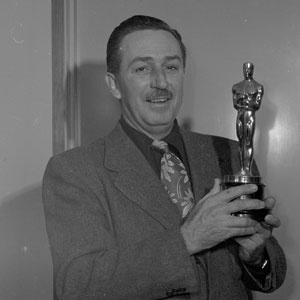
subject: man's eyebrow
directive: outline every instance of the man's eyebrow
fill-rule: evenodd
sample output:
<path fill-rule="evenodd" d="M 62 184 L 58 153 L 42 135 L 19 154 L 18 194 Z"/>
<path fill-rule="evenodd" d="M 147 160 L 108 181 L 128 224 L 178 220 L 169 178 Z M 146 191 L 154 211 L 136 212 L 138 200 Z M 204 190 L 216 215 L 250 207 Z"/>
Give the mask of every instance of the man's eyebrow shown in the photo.
<path fill-rule="evenodd" d="M 129 66 L 135 63 L 136 62 L 146 62 L 153 61 L 153 58 L 150 56 L 137 56 L 139 57 L 135 57 L 129 64 Z"/>
<path fill-rule="evenodd" d="M 165 61 L 178 60 L 179 60 L 181 63 L 182 59 L 179 55 L 175 55 L 171 56 L 166 56 Z"/>
<path fill-rule="evenodd" d="M 128 67 L 129 67 L 136 62 L 149 62 L 154 61 L 153 57 L 149 56 L 137 56 L 139 57 L 135 57 L 129 64 Z M 182 59 L 179 55 L 171 55 L 173 56 L 168 56 L 164 57 L 164 62 L 167 62 L 173 60 L 179 60 L 181 63 Z"/>

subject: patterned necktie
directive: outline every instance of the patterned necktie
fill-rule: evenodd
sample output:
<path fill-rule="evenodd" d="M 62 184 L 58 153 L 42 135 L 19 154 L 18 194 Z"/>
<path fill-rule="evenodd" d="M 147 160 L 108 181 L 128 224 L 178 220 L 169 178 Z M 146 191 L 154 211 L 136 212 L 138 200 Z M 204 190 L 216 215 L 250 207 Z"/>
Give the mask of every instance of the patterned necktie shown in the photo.
<path fill-rule="evenodd" d="M 194 198 L 193 193 L 191 189 L 191 184 L 185 167 L 179 157 L 169 150 L 168 144 L 163 141 L 154 140 L 152 144 L 153 148 L 163 153 L 161 160 L 161 180 L 167 192 L 173 203 L 177 205 L 182 214 L 182 218 L 186 217 L 188 213 L 194 204 Z"/>

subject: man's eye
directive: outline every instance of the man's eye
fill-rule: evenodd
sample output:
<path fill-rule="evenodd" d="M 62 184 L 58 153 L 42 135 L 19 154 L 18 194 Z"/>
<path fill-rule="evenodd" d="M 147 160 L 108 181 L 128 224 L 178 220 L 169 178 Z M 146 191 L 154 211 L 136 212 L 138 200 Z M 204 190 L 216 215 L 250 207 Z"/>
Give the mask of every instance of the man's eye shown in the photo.
<path fill-rule="evenodd" d="M 142 66 L 135 69 L 136 74 L 137 73 L 144 73 L 149 71 L 149 67 L 145 66 Z"/>
<path fill-rule="evenodd" d="M 177 65 L 168 65 L 167 68 L 168 71 L 170 71 L 174 72 L 178 70 L 179 69 Z"/>

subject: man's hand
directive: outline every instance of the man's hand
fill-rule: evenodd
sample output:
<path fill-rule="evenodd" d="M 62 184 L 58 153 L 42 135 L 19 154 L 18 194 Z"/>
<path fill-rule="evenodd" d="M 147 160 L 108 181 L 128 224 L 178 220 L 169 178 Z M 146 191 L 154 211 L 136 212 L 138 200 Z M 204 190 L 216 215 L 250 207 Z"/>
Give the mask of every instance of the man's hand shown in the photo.
<path fill-rule="evenodd" d="M 264 259 L 264 253 L 266 241 L 269 239 L 272 233 L 272 229 L 280 226 L 280 220 L 275 215 L 269 214 L 265 216 L 264 222 L 261 223 L 257 223 L 256 228 L 256 232 L 250 236 L 240 237 L 235 238 L 235 240 L 240 246 L 239 251 L 239 255 L 242 261 L 246 263 L 254 266 L 262 264 Z M 274 208 L 275 204 L 275 199 L 271 198 L 266 198 L 264 201 L 266 210 L 267 208 L 270 212 Z"/>
<path fill-rule="evenodd" d="M 258 230 L 258 225 L 257 221 L 247 218 L 243 218 L 231 215 L 241 210 L 259 209 L 266 208 L 266 203 L 262 201 L 254 199 L 249 199 L 243 200 L 237 199 L 233 201 L 232 200 L 244 194 L 251 194 L 257 190 L 257 186 L 249 184 L 242 185 L 230 188 L 220 192 L 220 179 L 215 179 L 215 184 L 210 192 L 196 204 L 181 227 L 181 232 L 190 255 L 203 250 L 208 249 L 232 237 L 247 236 L 254 236 Z M 239 240 L 239 243 L 243 244 L 243 248 L 250 253 L 248 242 Z M 275 222 L 271 220 L 267 222 Z M 269 215 L 268 219 L 272 218 Z"/>

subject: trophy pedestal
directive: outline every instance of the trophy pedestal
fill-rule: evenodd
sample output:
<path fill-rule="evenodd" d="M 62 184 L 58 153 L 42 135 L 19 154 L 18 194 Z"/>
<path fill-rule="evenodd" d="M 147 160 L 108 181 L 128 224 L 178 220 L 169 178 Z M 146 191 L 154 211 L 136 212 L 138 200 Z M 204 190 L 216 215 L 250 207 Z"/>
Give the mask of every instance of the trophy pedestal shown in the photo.
<path fill-rule="evenodd" d="M 264 198 L 264 189 L 265 185 L 261 181 L 261 177 L 257 176 L 235 175 L 225 175 L 221 184 L 221 186 L 222 190 L 239 185 L 244 184 L 256 184 L 258 188 L 256 192 L 255 192 L 251 194 L 243 195 L 235 199 L 258 199 L 263 200 Z M 264 221 L 264 217 L 268 214 L 269 209 L 262 209 L 260 210 L 242 210 L 236 213 L 234 213 L 235 216 L 244 217 L 248 217 L 257 221 L 260 222 Z"/>

